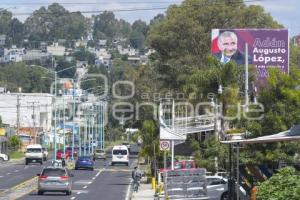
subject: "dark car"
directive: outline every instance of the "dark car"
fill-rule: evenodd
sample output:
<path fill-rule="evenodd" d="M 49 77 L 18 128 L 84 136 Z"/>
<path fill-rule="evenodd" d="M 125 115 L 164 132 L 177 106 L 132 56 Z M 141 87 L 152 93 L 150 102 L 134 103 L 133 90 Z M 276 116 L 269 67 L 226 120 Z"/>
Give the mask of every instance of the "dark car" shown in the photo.
<path fill-rule="evenodd" d="M 82 156 L 78 157 L 78 158 L 75 164 L 75 170 L 82 169 L 87 169 L 94 170 L 94 162 L 92 158 L 93 157 L 87 156 Z"/>

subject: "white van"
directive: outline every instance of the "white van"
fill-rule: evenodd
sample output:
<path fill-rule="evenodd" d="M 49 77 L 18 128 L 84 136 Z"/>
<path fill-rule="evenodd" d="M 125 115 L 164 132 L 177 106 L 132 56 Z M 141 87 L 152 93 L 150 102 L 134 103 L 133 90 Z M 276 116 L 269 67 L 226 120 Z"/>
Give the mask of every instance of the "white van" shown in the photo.
<path fill-rule="evenodd" d="M 116 145 L 118 146 L 114 146 L 112 150 L 112 165 L 117 164 L 115 163 L 126 164 L 128 167 L 129 163 L 129 152 L 128 148 L 124 145 Z"/>
<path fill-rule="evenodd" d="M 33 145 L 29 145 L 26 147 L 25 158 L 25 165 L 28 165 L 28 163 L 40 163 L 42 166 L 43 162 L 44 155 L 42 147 L 40 144 L 35 144 Z"/>

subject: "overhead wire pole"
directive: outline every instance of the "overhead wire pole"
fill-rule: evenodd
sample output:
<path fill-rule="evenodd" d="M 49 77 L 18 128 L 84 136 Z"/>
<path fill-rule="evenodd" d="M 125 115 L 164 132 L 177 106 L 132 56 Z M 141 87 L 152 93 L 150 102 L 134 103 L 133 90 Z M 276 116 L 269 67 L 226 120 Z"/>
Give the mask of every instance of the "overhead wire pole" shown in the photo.
<path fill-rule="evenodd" d="M 75 97 L 75 81 L 73 78 L 73 121 L 72 136 L 72 160 L 74 160 L 74 151 L 75 135 L 75 120 L 76 112 Z"/>
<path fill-rule="evenodd" d="M 101 100 L 100 105 L 100 111 L 99 116 L 100 114 L 100 127 L 101 141 L 101 149 L 104 149 L 104 139 L 103 124 L 103 103 Z"/>
<path fill-rule="evenodd" d="M 31 108 L 32 106 L 32 119 L 33 125 L 32 123 L 33 127 L 33 134 L 35 138 L 35 144 L 37 144 L 37 136 L 35 122 L 35 104 L 39 102 L 33 102 L 35 101 L 31 102 L 27 102 L 32 104 Z"/>
<path fill-rule="evenodd" d="M 20 122 L 20 96 L 18 93 L 17 98 L 17 136 L 19 136 Z"/>
<path fill-rule="evenodd" d="M 57 91 L 57 73 L 58 72 L 54 71 L 54 77 L 55 75 L 54 79 L 55 83 L 54 82 L 55 86 L 54 85 L 55 89 L 54 104 L 54 136 L 53 140 L 54 138 L 53 144 L 54 142 L 54 160 L 58 159 L 57 158 L 56 156 L 57 148 L 56 140 L 57 128 L 57 123 L 56 119 L 57 115 L 56 105 Z M 54 60 L 55 63 L 54 64 L 56 68 L 56 63 Z"/>

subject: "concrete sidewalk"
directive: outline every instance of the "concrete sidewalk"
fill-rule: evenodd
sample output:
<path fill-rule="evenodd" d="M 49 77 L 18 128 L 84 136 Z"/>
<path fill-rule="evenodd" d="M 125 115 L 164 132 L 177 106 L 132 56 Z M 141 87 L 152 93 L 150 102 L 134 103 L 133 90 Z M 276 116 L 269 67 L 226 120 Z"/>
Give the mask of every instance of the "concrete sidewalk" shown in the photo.
<path fill-rule="evenodd" d="M 139 189 L 137 193 L 135 192 L 132 193 L 132 197 L 131 200 L 153 200 L 154 198 L 154 193 L 155 195 L 154 189 L 153 191 L 151 187 L 151 183 L 146 183 L 146 178 L 143 178 L 141 181 L 141 183 Z"/>

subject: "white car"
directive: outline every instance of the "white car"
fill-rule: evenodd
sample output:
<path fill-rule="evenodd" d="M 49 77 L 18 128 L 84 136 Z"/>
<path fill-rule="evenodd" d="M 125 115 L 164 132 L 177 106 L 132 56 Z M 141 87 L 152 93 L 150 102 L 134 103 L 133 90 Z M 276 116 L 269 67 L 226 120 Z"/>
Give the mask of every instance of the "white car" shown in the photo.
<path fill-rule="evenodd" d="M 111 165 L 113 166 L 115 164 L 127 164 L 125 165 L 129 166 L 129 152 L 128 148 L 124 145 L 116 145 L 118 146 L 114 146 L 112 150 L 112 158 Z"/>
<path fill-rule="evenodd" d="M 8 161 L 9 159 L 8 155 L 1 153 L 0 154 L 0 162 L 4 161 Z"/>
<path fill-rule="evenodd" d="M 39 144 L 32 144 L 34 145 L 29 145 L 26 147 L 25 158 L 25 165 L 28 165 L 28 163 L 40 163 L 42 166 L 44 158 L 44 154 L 42 148 L 43 147 Z"/>
<path fill-rule="evenodd" d="M 210 200 L 225 200 L 229 199 L 228 196 L 228 188 L 227 179 L 221 176 L 206 176 L 207 184 L 207 190 Z M 240 200 L 245 200 L 249 199 L 247 196 L 247 194 L 243 187 L 240 187 Z"/>

